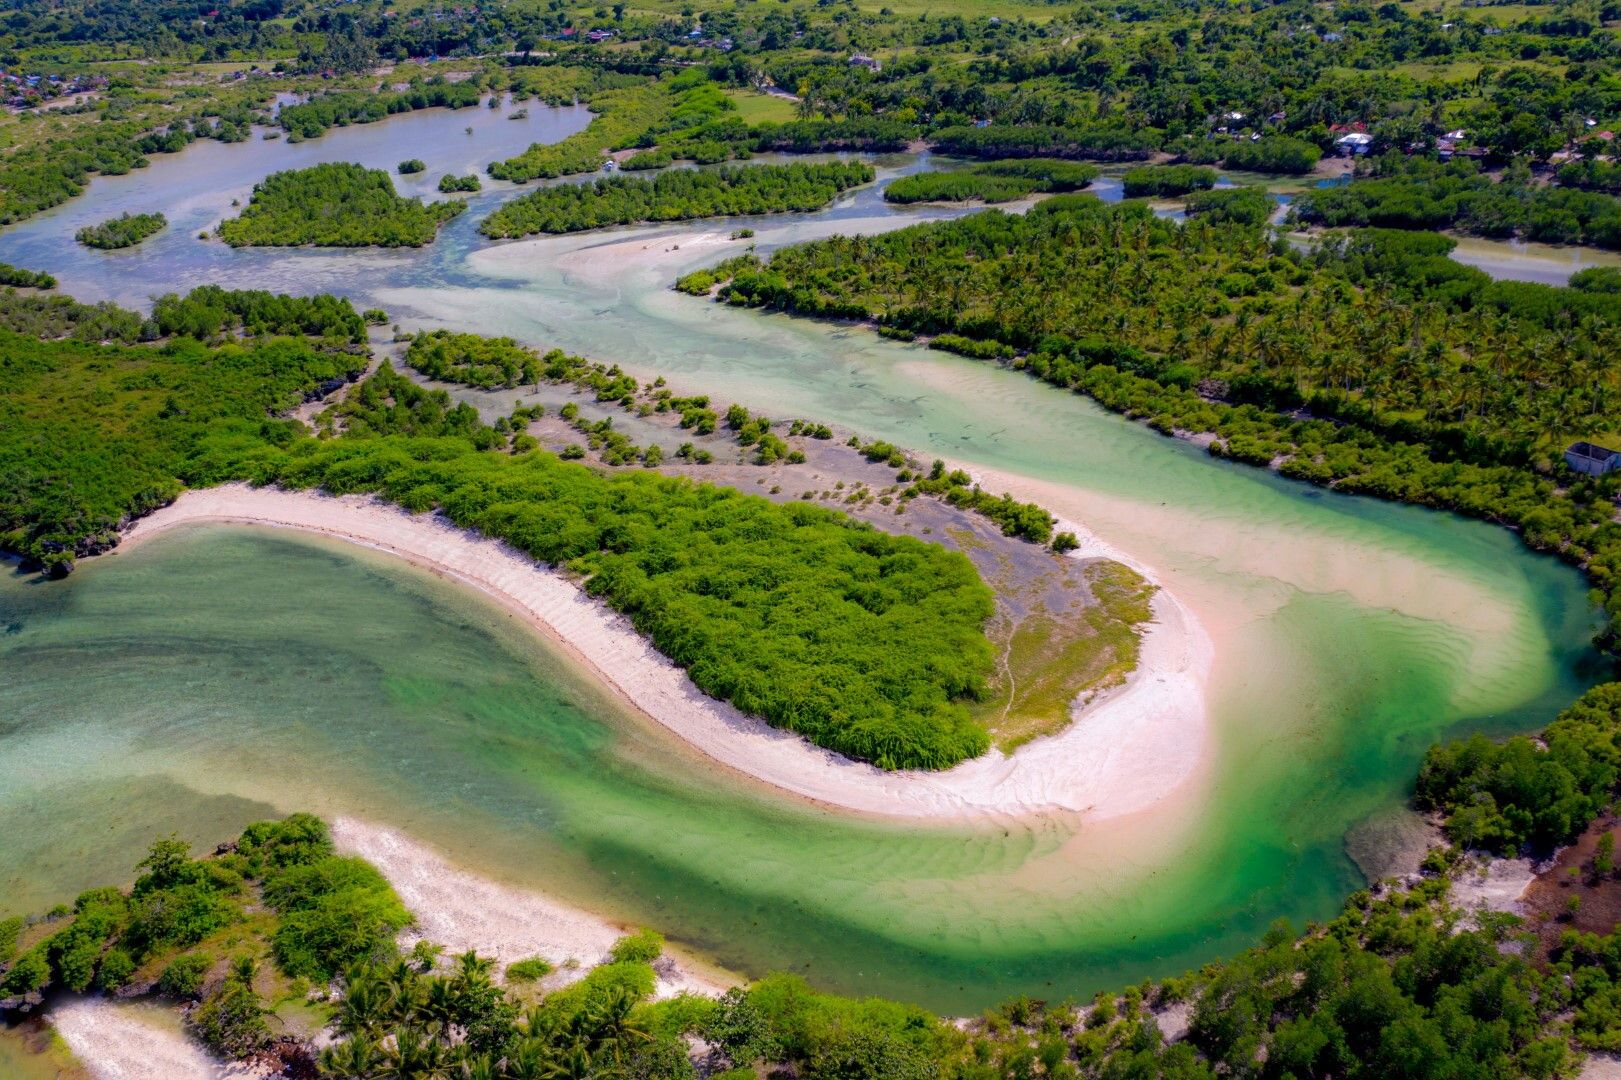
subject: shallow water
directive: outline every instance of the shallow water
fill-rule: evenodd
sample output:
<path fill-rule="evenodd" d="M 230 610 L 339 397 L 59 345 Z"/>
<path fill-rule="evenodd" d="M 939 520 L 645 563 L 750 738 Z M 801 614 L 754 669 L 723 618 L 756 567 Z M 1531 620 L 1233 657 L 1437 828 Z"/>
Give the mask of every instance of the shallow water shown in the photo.
<path fill-rule="evenodd" d="M 1019 991 L 1056 997 L 1179 970 L 1250 941 L 1275 917 L 1322 918 L 1361 880 L 1343 849 L 1347 830 L 1399 803 L 1427 743 L 1450 731 L 1534 728 L 1588 683 L 1590 614 L 1576 573 L 1523 550 L 1508 532 L 1444 515 L 1327 494 L 1210 457 L 1022 376 L 841 328 L 725 308 L 668 291 L 674 276 L 739 249 L 725 235 L 748 224 L 762 247 L 961 212 L 888 208 L 869 186 L 825 212 L 485 245 L 475 221 L 513 189 L 489 190 L 427 250 L 400 253 L 238 252 L 191 239 L 266 172 L 315 160 L 430 161 L 423 183 L 512 151 L 504 109 L 409 115 L 303 144 L 200 145 L 129 177 L 94 181 L 87 197 L 0 235 L 0 259 L 55 272 L 68 292 L 127 301 L 206 280 L 299 292 L 333 288 L 404 323 L 500 332 L 665 374 L 677 388 L 834 423 L 994 472 L 1151 566 L 1201 618 L 1218 646 L 1210 698 L 1217 754 L 1207 783 L 1137 818 L 1077 828 L 1072 821 L 1003 822 L 971 829 L 872 824 L 794 804 L 705 765 L 634 722 L 505 613 L 416 569 L 326 542 L 223 527 L 179 533 L 84 566 L 64 584 L 0 583 L 0 700 L 0 835 L 24 838 L 0 847 L 0 908 L 30 910 L 127 871 L 153 834 L 177 830 L 210 844 L 274 809 L 360 814 L 405 827 L 473 866 L 662 929 L 746 972 L 791 967 L 834 989 L 900 995 L 948 1010 L 973 1010 Z M 63 242 L 75 227 L 125 210 L 165 208 L 176 224 L 127 260 Z M 530 109 L 558 137 L 583 117 Z M 877 161 L 885 176 L 925 165 L 904 154 Z"/>

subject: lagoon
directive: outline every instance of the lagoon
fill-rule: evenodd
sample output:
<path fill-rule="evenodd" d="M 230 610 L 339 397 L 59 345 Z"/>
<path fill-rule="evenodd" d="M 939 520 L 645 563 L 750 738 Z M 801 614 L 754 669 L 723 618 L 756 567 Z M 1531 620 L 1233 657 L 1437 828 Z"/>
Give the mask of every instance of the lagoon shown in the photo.
<path fill-rule="evenodd" d="M 739 249 L 729 230 L 752 226 L 761 249 L 840 231 L 872 231 L 963 210 L 889 208 L 873 186 L 847 195 L 828 211 L 491 244 L 476 235 L 476 220 L 517 188 L 493 184 L 425 250 L 397 252 L 235 250 L 195 238 L 269 171 L 336 159 L 383 167 L 417 156 L 430 166 L 406 193 L 583 125 L 584 111 L 532 109 L 529 122 L 480 109 L 409 114 L 302 143 L 199 144 L 126 177 L 96 179 L 84 197 L 0 234 L 0 259 L 57 274 L 66 293 L 142 306 L 151 294 L 205 284 L 346 295 L 402 324 L 500 333 L 665 375 L 677 389 L 843 426 L 959 463 L 1086 526 L 1151 567 L 1209 628 L 1217 648 L 1210 699 L 1216 756 L 1199 784 L 1140 816 L 1100 824 L 1040 818 L 928 827 L 866 820 L 805 806 L 709 765 L 627 715 L 564 658 L 481 598 L 379 554 L 307 538 L 229 527 L 196 528 L 85 565 L 64 583 L 0 580 L 0 697 L 0 831 L 23 840 L 0 849 L 0 914 L 42 907 L 128 870 L 152 837 L 173 830 L 215 844 L 255 817 L 298 809 L 357 815 L 404 828 L 475 868 L 665 932 L 743 973 L 790 968 L 833 990 L 891 995 L 962 1013 L 1021 992 L 1055 999 L 1179 970 L 1253 941 L 1273 918 L 1324 918 L 1364 879 L 1347 846 L 1376 868 L 1383 842 L 1366 838 L 1399 807 L 1425 746 L 1448 733 L 1534 729 L 1597 677 L 1585 587 L 1574 570 L 1524 550 L 1507 531 L 1433 512 L 1334 495 L 1221 461 L 1020 375 L 845 328 L 718 306 L 668 290 L 675 276 Z M 73 229 L 129 210 L 164 209 L 171 229 L 130 252 L 90 252 L 70 242 Z M 876 159 L 881 180 L 928 163 L 897 154 Z"/>

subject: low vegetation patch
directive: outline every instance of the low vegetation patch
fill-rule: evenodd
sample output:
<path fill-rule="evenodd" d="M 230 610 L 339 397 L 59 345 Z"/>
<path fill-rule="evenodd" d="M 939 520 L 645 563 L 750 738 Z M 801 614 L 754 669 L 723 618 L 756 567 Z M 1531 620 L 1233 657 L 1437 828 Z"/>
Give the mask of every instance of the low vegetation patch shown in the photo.
<path fill-rule="evenodd" d="M 75 234 L 75 240 L 88 247 L 107 250 L 132 247 L 160 231 L 167 225 L 167 218 L 161 213 L 137 214 L 127 213 L 96 225 L 81 228 Z"/>
<path fill-rule="evenodd" d="M 344 162 L 274 173 L 255 186 L 251 199 L 239 217 L 221 223 L 220 236 L 232 246 L 282 246 L 381 247 L 422 246 L 433 240 L 441 224 L 465 210 L 465 201 L 449 200 L 425 204 L 419 200 L 399 197 L 387 173 Z"/>
<path fill-rule="evenodd" d="M 885 201 L 902 204 L 921 202 L 978 200 L 988 203 L 1007 202 L 1038 192 L 1074 191 L 1087 187 L 1097 175 L 1097 168 L 1089 164 L 1050 159 L 1030 158 L 985 163 L 960 170 L 918 173 L 898 178 L 884 189 Z"/>
<path fill-rule="evenodd" d="M 1124 194 L 1127 198 L 1146 197 L 1176 197 L 1213 188 L 1217 179 L 1215 169 L 1192 165 L 1151 165 L 1137 167 L 1126 172 L 1122 178 Z"/>
<path fill-rule="evenodd" d="M 832 162 L 828 164 L 734 167 L 714 171 L 668 170 L 651 179 L 627 176 L 608 177 L 588 183 L 547 187 L 504 204 L 488 216 L 480 227 L 485 235 L 502 239 L 536 233 L 564 233 L 616 225 L 720 216 L 814 210 L 826 205 L 840 192 L 873 179 L 872 167 L 859 163 Z"/>
<path fill-rule="evenodd" d="M 57 280 L 48 273 L 21 268 L 0 262 L 0 286 L 40 289 L 44 290 L 56 288 Z"/>

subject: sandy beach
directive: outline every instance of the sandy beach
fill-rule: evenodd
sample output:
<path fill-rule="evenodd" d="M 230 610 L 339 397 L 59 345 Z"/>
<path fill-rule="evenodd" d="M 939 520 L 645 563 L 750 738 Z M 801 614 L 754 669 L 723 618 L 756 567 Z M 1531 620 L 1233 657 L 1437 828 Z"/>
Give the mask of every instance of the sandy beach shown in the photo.
<path fill-rule="evenodd" d="M 52 1006 L 48 1018 L 78 1061 L 97 1080 L 245 1080 L 258 1074 L 246 1066 L 226 1066 L 212 1057 L 182 1033 L 177 1015 L 158 1006 L 120 1004 L 104 997 L 81 997 Z"/>
<path fill-rule="evenodd" d="M 137 522 L 126 534 L 123 549 L 178 526 L 215 522 L 288 528 L 334 537 L 400 556 L 481 591 L 506 605 L 564 648 L 639 711 L 714 760 L 775 787 L 833 807 L 894 817 L 929 818 L 1068 812 L 1099 820 L 1143 811 L 1198 775 L 1208 754 L 1204 686 L 1211 660 L 1211 644 L 1190 613 L 1162 588 L 1153 603 L 1155 622 L 1145 629 L 1138 669 L 1125 684 L 1089 704 L 1063 732 L 1028 743 L 1011 756 L 994 751 L 944 772 L 887 772 L 816 747 L 708 697 L 617 614 L 590 598 L 573 582 L 502 543 L 475 535 L 432 515 L 414 515 L 373 498 L 231 485 L 184 493 L 176 502 Z M 1084 540 L 1079 554 L 1118 557 L 1071 523 L 1065 525 Z"/>
<path fill-rule="evenodd" d="M 405 949 L 422 938 L 444 947 L 448 956 L 472 950 L 505 964 L 541 955 L 559 969 L 542 984 L 550 988 L 575 980 L 605 960 L 614 942 L 637 928 L 622 926 L 536 893 L 493 882 L 461 869 L 433 849 L 395 830 L 351 818 L 340 818 L 332 823 L 333 840 L 342 853 L 361 857 L 379 869 L 415 916 L 416 924 L 401 940 Z M 715 996 L 743 981 L 669 951 L 659 963 L 655 997 L 664 998 L 684 992 Z"/>

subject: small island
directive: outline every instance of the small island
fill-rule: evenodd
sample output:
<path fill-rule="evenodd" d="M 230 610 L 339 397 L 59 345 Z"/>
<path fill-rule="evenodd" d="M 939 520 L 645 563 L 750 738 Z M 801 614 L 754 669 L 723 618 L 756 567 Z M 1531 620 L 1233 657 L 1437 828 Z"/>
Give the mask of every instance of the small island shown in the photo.
<path fill-rule="evenodd" d="M 442 193 L 475 193 L 482 190 L 482 185 L 479 177 L 475 174 L 469 174 L 462 176 L 447 174 L 438 181 L 438 190 Z"/>
<path fill-rule="evenodd" d="M 716 171 L 670 170 L 651 178 L 616 176 L 590 182 L 545 188 L 502 205 L 485 220 L 480 230 L 491 238 L 513 238 L 536 233 L 567 233 L 611 226 L 712 217 L 816 210 L 826 205 L 841 192 L 871 181 L 876 174 L 869 165 L 853 162 L 722 168 Z"/>
<path fill-rule="evenodd" d="M 249 204 L 238 217 L 221 223 L 218 235 L 232 246 L 419 247 L 433 241 L 439 227 L 466 208 L 460 199 L 430 203 L 397 195 L 387 172 L 349 163 L 332 163 L 272 174 L 255 187 Z"/>
<path fill-rule="evenodd" d="M 91 226 L 83 227 L 76 232 L 75 240 L 88 247 L 105 250 L 121 249 L 135 246 L 166 227 L 167 219 L 162 213 L 132 214 L 126 212 L 119 217 Z"/>
<path fill-rule="evenodd" d="M 884 190 L 884 199 L 889 203 L 950 202 L 981 201 L 985 203 L 1004 203 L 1039 193 L 1068 192 L 1085 189 L 1098 175 L 1097 167 L 1090 164 L 1046 158 L 1033 158 L 988 162 L 958 170 L 918 173 L 898 178 Z"/>
<path fill-rule="evenodd" d="M 1122 178 L 1124 194 L 1127 198 L 1148 197 L 1177 197 L 1212 189 L 1217 181 L 1216 171 L 1209 166 L 1183 165 L 1145 165 L 1127 171 Z"/>

